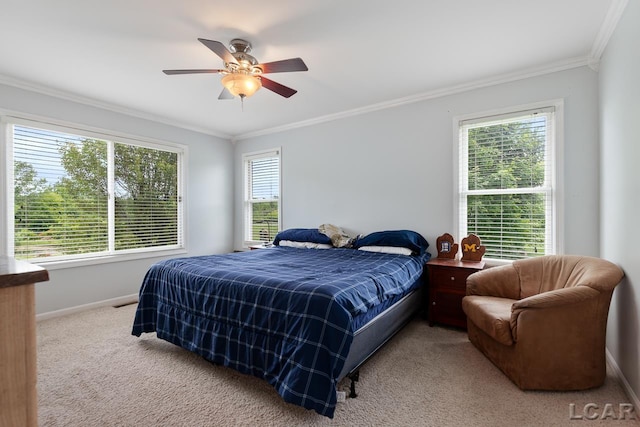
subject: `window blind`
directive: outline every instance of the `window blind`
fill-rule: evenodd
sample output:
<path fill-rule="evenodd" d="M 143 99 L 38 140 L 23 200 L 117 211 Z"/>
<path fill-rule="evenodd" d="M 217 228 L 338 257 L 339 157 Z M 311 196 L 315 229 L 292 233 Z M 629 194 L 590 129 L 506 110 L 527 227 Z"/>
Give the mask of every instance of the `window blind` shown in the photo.
<path fill-rule="evenodd" d="M 485 255 L 489 258 L 511 260 L 554 253 L 553 224 L 554 206 L 553 193 L 554 182 L 553 171 L 554 107 L 460 122 L 459 228 L 462 235 L 473 233 L 478 235 L 487 249 Z"/>
<path fill-rule="evenodd" d="M 116 143 L 114 147 L 115 215 L 115 250 L 169 246 L 178 245 L 178 195 L 177 191 L 178 165 L 178 153 Z"/>
<path fill-rule="evenodd" d="M 9 183 L 13 183 L 13 203 L 8 203 L 8 215 L 12 220 L 12 247 L 15 258 L 36 261 L 49 261 L 109 255 L 127 250 L 180 246 L 178 176 L 179 153 L 109 141 L 62 131 L 14 124 L 11 128 L 12 164 Z"/>
<path fill-rule="evenodd" d="M 279 230 L 280 218 L 279 210 L 280 188 L 280 160 L 279 151 L 272 151 L 253 155 L 245 156 L 246 187 L 245 238 L 246 242 L 271 241 Z"/>

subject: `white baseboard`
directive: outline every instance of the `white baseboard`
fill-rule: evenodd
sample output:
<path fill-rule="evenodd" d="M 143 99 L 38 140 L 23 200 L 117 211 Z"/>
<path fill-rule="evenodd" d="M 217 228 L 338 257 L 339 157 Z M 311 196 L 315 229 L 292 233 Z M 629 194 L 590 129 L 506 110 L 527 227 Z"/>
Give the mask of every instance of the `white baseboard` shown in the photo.
<path fill-rule="evenodd" d="M 37 314 L 36 317 L 36 321 L 39 321 L 76 313 L 101 307 L 110 306 L 127 305 L 125 304 L 136 303 L 138 300 L 138 294 L 134 294 L 125 296 L 109 299 L 96 302 L 73 307 Z"/>
<path fill-rule="evenodd" d="M 635 409 L 636 414 L 640 411 L 640 401 L 637 395 L 628 382 L 617 363 L 607 348 L 606 353 L 607 361 L 616 376 L 617 377 L 627 396 L 631 401 Z"/>

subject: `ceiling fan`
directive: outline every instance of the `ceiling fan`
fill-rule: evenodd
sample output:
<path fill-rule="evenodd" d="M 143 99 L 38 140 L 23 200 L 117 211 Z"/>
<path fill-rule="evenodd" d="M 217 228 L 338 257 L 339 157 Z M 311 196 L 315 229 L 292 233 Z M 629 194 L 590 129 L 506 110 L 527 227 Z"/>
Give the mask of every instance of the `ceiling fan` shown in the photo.
<path fill-rule="evenodd" d="M 283 72 L 308 71 L 307 66 L 301 58 L 293 58 L 267 63 L 260 63 L 250 54 L 252 47 L 248 41 L 241 39 L 231 39 L 229 50 L 222 42 L 199 38 L 198 40 L 221 58 L 224 62 L 224 69 L 197 69 L 163 70 L 166 75 L 209 73 L 215 73 L 223 75 L 221 80 L 224 87 L 218 99 L 232 99 L 236 96 L 240 96 L 241 100 L 254 94 L 260 87 L 264 87 L 286 98 L 292 97 L 298 91 L 266 78 L 264 74 Z"/>

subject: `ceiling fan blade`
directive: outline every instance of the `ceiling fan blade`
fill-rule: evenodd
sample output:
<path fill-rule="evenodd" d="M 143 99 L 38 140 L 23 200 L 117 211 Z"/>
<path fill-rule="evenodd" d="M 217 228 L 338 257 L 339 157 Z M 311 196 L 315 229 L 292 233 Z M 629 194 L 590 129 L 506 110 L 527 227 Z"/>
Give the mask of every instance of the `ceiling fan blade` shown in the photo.
<path fill-rule="evenodd" d="M 299 58 L 293 58 L 261 64 L 257 65 L 263 70 L 263 73 L 294 72 L 295 71 L 308 71 L 308 68 L 302 59 L 298 57 Z"/>
<path fill-rule="evenodd" d="M 271 80 L 263 76 L 260 76 L 261 82 L 262 82 L 262 86 L 288 99 L 298 91 L 288 87 Z"/>
<path fill-rule="evenodd" d="M 227 70 L 213 69 L 184 69 L 180 70 L 163 70 L 163 74 L 164 73 L 168 75 L 187 74 L 208 73 L 218 73 Z"/>
<path fill-rule="evenodd" d="M 227 63 L 237 64 L 237 60 L 235 58 L 227 48 L 225 45 L 218 41 L 214 41 L 201 38 L 198 38 L 198 40 L 215 53 Z"/>
<path fill-rule="evenodd" d="M 234 95 L 228 90 L 229 89 L 223 88 L 218 98 L 220 100 L 224 100 L 233 99 L 234 97 Z"/>

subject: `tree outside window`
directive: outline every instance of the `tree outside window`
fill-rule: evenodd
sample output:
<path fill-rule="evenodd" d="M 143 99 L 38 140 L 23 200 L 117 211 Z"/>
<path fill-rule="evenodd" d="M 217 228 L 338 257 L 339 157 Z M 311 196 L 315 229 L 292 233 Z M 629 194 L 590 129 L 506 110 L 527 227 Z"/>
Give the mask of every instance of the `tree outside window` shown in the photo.
<path fill-rule="evenodd" d="M 280 229 L 280 155 L 278 149 L 265 152 L 244 155 L 245 187 L 245 244 L 250 244 L 258 242 L 271 242 Z"/>
<path fill-rule="evenodd" d="M 553 221 L 554 215 L 552 151 L 554 136 L 554 108 L 548 108 L 525 112 L 462 122 L 460 128 L 460 228 L 462 236 L 472 232 L 479 236 L 487 249 L 485 254 L 487 258 L 510 260 L 549 254 L 555 251 L 553 234 L 554 226 Z"/>
<path fill-rule="evenodd" d="M 64 132 L 14 125 L 12 134 L 13 160 L 13 240 L 14 256 L 19 259 L 42 260 L 55 260 L 82 255 L 98 256 L 126 250 L 174 247 L 181 245 L 180 226 L 179 164 L 181 156 L 179 151 L 171 151 L 80 136 Z"/>

